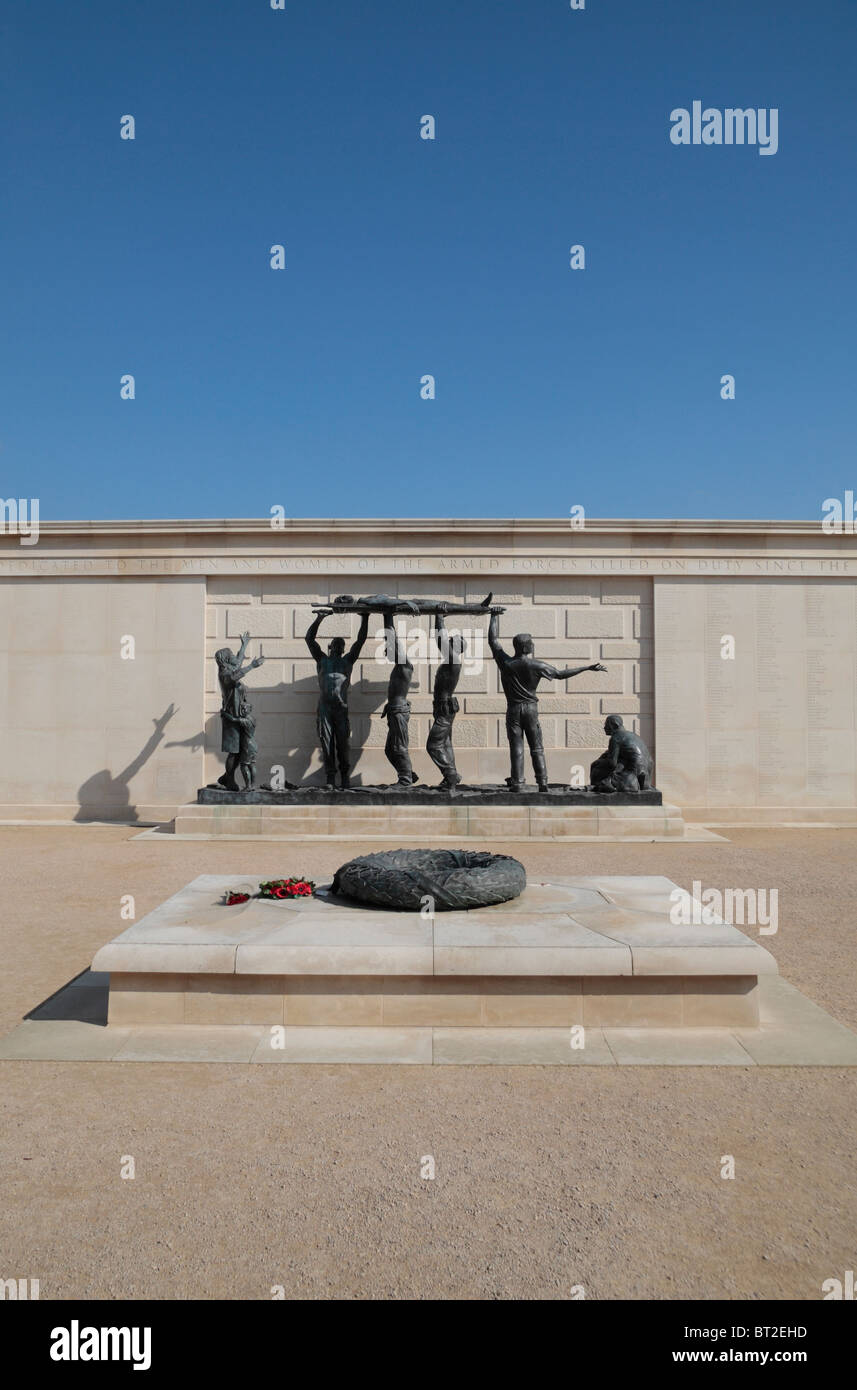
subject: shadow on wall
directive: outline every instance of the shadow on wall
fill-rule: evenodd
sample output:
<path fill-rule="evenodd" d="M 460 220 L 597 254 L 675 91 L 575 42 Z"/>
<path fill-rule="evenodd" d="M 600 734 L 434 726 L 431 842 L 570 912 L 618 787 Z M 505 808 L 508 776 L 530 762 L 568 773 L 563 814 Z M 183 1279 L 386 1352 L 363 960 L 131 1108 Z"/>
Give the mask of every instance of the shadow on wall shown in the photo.
<path fill-rule="evenodd" d="M 79 822 L 112 820 L 127 821 L 138 821 L 136 806 L 132 805 L 130 795 L 130 782 L 156 750 L 163 739 L 166 726 L 177 711 L 172 702 L 161 716 L 153 720 L 154 730 L 135 758 L 121 772 L 114 774 L 108 769 L 95 773 L 80 786 L 77 795 L 79 807 L 74 819 Z M 183 745 L 167 744 L 166 746 L 183 746 L 188 743 L 200 747 L 204 738 L 201 734 L 193 739 L 184 741 Z"/>
<path fill-rule="evenodd" d="M 254 685 L 248 688 L 248 695 L 260 727 L 257 779 L 260 784 L 268 782 L 272 767 L 283 766 L 286 781 L 301 785 L 307 777 L 308 769 L 321 749 L 315 729 L 315 711 L 319 690 L 317 677 L 313 676 L 274 686 Z M 379 711 L 387 701 L 388 681 L 376 682 L 362 680 L 352 683 L 350 696 L 351 749 L 352 755 L 352 786 L 362 785 L 359 763 L 360 755 L 369 737 L 372 713 Z M 312 720 L 313 728 L 309 738 L 299 745 L 272 746 L 261 732 L 263 727 L 262 710 L 272 713 L 272 708 L 285 714 L 287 724 L 290 713 L 303 721 Z M 209 716 L 206 722 L 206 752 L 215 754 L 222 764 L 225 756 L 220 752 L 221 738 L 221 720 L 218 712 Z M 286 696 L 306 697 L 307 710 L 299 712 L 285 708 Z M 323 785 L 325 781 L 323 768 L 317 768 L 308 780 L 308 785 Z M 415 677 L 413 691 L 418 694 L 418 682 Z"/>

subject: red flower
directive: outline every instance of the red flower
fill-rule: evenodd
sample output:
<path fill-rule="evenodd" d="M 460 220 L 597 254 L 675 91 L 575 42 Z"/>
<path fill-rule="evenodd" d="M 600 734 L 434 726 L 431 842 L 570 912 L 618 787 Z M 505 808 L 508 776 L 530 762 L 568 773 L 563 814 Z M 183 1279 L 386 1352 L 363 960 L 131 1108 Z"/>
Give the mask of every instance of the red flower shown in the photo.
<path fill-rule="evenodd" d="M 227 894 L 227 905 L 233 905 L 242 903 L 248 901 L 250 896 L 248 893 L 238 892 L 233 892 L 229 891 Z"/>
<path fill-rule="evenodd" d="M 294 898 L 298 896 L 308 896 L 312 894 L 315 885 L 313 881 L 304 879 L 294 875 L 287 878 L 280 878 L 260 883 L 259 896 L 263 898 L 281 900 Z"/>

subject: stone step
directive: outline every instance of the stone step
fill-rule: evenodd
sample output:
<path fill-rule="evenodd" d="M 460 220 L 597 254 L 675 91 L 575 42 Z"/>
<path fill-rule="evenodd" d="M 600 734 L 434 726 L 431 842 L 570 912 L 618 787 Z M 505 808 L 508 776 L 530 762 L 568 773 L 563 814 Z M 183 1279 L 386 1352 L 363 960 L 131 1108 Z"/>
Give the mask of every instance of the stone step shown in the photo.
<path fill-rule="evenodd" d="M 685 838 L 685 823 L 679 808 L 670 802 L 662 805 L 472 805 L 307 805 L 293 806 L 190 803 L 179 808 L 174 823 L 175 834 L 211 837 L 226 836 L 313 836 L 348 835 L 356 838 L 375 837 L 425 841 L 438 837 L 456 837 L 463 840 L 507 837 L 539 839 L 585 836 L 617 838 L 636 837 Z"/>

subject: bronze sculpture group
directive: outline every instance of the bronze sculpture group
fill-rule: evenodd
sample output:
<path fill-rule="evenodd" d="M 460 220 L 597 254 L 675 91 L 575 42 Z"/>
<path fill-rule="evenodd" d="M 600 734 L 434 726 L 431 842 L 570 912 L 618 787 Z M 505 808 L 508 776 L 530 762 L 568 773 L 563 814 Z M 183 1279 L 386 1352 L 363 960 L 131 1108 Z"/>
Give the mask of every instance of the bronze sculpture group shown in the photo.
<path fill-rule="evenodd" d="M 417 782 L 409 752 L 410 688 L 415 670 L 393 621 L 397 614 L 430 614 L 440 661 L 434 680 L 432 722 L 425 749 L 442 775 L 441 788 L 451 791 L 461 783 L 453 747 L 453 725 L 460 706 L 455 694 L 467 649 L 463 637 L 446 631 L 446 614 L 489 614 L 488 641 L 506 701 L 506 730 L 510 748 L 511 772 L 505 783 L 513 793 L 525 790 L 525 741 L 529 749 L 539 792 L 549 791 L 548 777 L 536 690 L 543 679 L 564 680 L 588 671 L 606 671 L 601 662 L 561 669 L 535 656 L 533 638 L 528 632 L 514 635 L 510 655 L 499 642 L 499 617 L 506 609 L 491 604 L 491 594 L 479 605 L 426 600 L 404 600 L 381 594 L 358 600 L 347 594 L 318 609 L 304 637 L 316 666 L 319 694 L 315 719 L 328 790 L 349 788 L 352 768 L 348 698 L 353 669 L 367 639 L 370 614 L 382 615 L 387 658 L 392 664 L 383 716 L 387 721 L 385 752 L 397 775 L 396 788 L 409 788 Z M 237 654 L 225 647 L 216 653 L 221 694 L 222 749 L 227 755 L 226 771 L 214 785 L 226 791 L 239 791 L 235 773 L 240 766 L 246 790 L 255 788 L 255 725 L 242 677 L 264 661 L 261 656 L 243 666 L 249 634 L 244 633 Z M 624 726 L 620 715 L 609 715 L 604 727 L 609 737 L 608 750 L 591 765 L 590 791 L 631 793 L 652 789 L 652 758 L 642 739 Z M 316 639 L 323 620 L 332 613 L 358 613 L 361 619 L 356 641 L 347 649 L 343 637 L 332 637 L 325 653 Z"/>

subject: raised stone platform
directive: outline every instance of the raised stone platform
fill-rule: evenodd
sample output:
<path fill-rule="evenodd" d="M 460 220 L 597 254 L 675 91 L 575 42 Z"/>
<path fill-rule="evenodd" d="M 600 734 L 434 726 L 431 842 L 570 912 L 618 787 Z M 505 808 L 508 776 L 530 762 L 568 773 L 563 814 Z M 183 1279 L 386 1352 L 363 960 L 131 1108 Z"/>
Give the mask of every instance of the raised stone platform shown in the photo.
<path fill-rule="evenodd" d="M 221 904 L 226 888 L 255 890 L 260 879 L 203 875 L 96 953 L 92 971 L 110 973 L 109 1024 L 230 1025 L 366 1028 L 650 1028 L 755 1027 L 758 1023 L 758 976 L 777 973 L 776 961 L 764 948 L 727 924 L 681 926 L 670 923 L 671 894 L 677 885 L 663 877 L 557 877 L 529 884 L 519 898 L 496 906 L 424 917 L 419 913 L 376 910 L 336 897 L 323 888 L 315 898 L 285 902 L 254 900 L 231 908 Z"/>
<path fill-rule="evenodd" d="M 174 822 L 175 834 L 205 837 L 262 836 L 287 838 L 342 835 L 351 837 L 425 841 L 432 838 L 483 839 L 492 837 L 520 839 L 564 839 L 595 836 L 614 838 L 685 838 L 686 827 L 679 807 L 663 801 L 661 792 L 655 789 L 634 795 L 614 793 L 602 794 L 555 785 L 543 792 L 534 787 L 516 793 L 499 786 L 463 786 L 451 791 L 422 784 L 411 788 L 372 787 L 330 791 L 320 786 L 280 791 L 227 792 L 210 786 L 199 790 L 196 802 L 180 807 Z"/>

